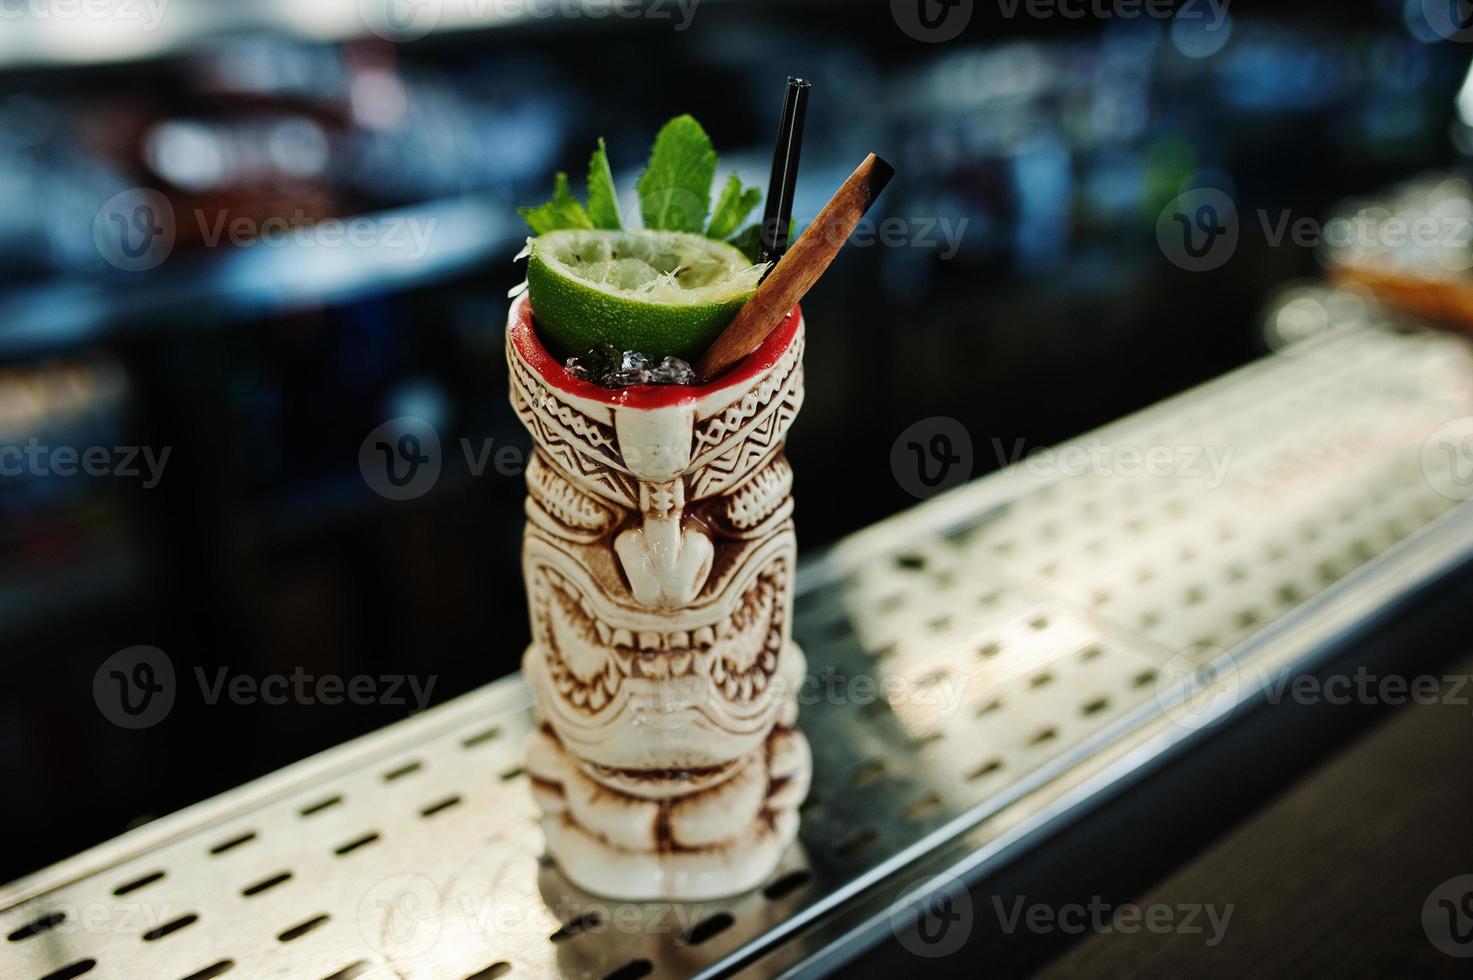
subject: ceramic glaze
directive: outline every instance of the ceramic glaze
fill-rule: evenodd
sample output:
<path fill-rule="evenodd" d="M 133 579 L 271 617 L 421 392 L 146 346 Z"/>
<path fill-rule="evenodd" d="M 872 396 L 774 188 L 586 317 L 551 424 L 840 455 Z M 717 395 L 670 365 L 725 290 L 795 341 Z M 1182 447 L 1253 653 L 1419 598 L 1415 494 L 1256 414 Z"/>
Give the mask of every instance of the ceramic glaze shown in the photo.
<path fill-rule="evenodd" d="M 525 296 L 512 306 L 506 335 L 512 403 L 536 443 L 528 468 L 523 566 L 534 638 L 524 655 L 523 672 L 533 688 L 541 724 L 528 749 L 528 765 L 550 852 L 570 880 L 595 893 L 624 899 L 705 899 L 746 891 L 766 879 L 795 836 L 812 769 L 808 744 L 797 727 L 797 691 L 805 671 L 804 657 L 790 638 L 795 552 L 790 473 L 782 442 L 803 400 L 803 322 L 797 308 L 754 354 L 710 385 L 605 389 L 571 376 L 538 342 Z"/>

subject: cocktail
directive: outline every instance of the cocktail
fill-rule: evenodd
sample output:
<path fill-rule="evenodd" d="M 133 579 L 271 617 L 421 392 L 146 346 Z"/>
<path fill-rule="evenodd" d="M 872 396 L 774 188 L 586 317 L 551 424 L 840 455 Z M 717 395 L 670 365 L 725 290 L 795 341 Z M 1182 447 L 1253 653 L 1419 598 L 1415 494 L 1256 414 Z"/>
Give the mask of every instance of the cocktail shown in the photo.
<path fill-rule="evenodd" d="M 525 213 L 537 237 L 528 243 L 528 290 L 511 304 L 506 341 L 512 405 L 536 442 L 528 467 L 523 567 L 533 630 L 522 668 L 533 689 L 541 724 L 528 749 L 528 766 L 551 854 L 570 880 L 595 893 L 629 899 L 703 899 L 740 892 L 763 882 L 793 839 L 812 770 L 809 747 L 797 725 L 797 693 L 806 665 L 790 634 L 796 547 L 785 437 L 803 401 L 804 321 L 789 292 L 765 300 L 786 302 L 778 316 L 734 354 L 720 354 L 721 341 L 764 292 L 771 259 L 742 252 L 739 227 L 759 197 L 732 177 L 711 211 L 707 202 L 717 160 L 700 125 L 683 116 L 662 129 L 639 187 L 646 230 L 623 229 L 602 144 L 591 162 L 587 207 L 573 198 L 561 173 L 553 202 Z M 761 231 L 748 233 L 748 247 L 761 247 Z"/>

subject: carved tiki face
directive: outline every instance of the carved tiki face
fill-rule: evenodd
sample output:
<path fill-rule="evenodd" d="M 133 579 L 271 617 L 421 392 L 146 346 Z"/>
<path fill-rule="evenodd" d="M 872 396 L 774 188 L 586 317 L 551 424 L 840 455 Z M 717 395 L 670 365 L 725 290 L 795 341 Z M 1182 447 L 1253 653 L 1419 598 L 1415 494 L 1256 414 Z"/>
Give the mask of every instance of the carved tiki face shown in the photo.
<path fill-rule="evenodd" d="M 523 671 L 534 687 L 540 713 L 566 749 L 614 783 L 627 771 L 711 770 L 752 752 L 764 742 L 785 705 L 789 716 L 803 666 L 801 653 L 789 642 L 795 543 L 791 514 L 791 471 L 782 451 L 783 439 L 802 402 L 802 316 L 792 315 L 750 358 L 711 385 L 605 389 L 574 378 L 539 344 L 525 297 L 512 307 L 507 337 L 512 404 L 537 443 L 527 471 L 527 522 L 523 558 L 533 635 Z"/>

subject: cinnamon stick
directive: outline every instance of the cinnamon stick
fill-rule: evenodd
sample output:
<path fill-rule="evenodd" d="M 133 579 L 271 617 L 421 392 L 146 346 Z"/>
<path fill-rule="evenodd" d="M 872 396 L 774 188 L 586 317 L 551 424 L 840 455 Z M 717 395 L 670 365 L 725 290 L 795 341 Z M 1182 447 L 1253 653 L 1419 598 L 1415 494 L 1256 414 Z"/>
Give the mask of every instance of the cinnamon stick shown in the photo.
<path fill-rule="evenodd" d="M 747 302 L 697 363 L 695 370 L 703 380 L 710 380 L 729 369 L 757 348 L 784 319 L 827 269 L 872 203 L 894 175 L 892 166 L 871 153 L 841 186 L 802 235 L 771 270 Z"/>

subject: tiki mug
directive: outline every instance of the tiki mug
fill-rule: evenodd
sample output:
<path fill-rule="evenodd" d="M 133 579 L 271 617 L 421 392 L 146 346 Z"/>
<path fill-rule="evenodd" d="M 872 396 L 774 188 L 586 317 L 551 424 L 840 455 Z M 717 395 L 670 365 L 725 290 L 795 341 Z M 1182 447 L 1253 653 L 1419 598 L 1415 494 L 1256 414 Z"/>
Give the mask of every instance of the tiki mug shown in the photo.
<path fill-rule="evenodd" d="M 810 749 L 796 726 L 796 694 L 806 666 L 790 636 L 795 548 L 789 468 L 782 441 L 802 402 L 803 319 L 796 310 L 760 348 L 727 374 L 707 385 L 606 389 L 572 377 L 539 343 L 525 296 L 513 303 L 506 334 L 512 405 L 536 442 L 528 467 L 523 565 L 533 636 L 522 663 L 542 723 L 529 744 L 528 765 L 550 852 L 568 878 L 588 891 L 616 898 L 696 900 L 735 894 L 762 883 L 794 837 L 811 773 Z"/>

